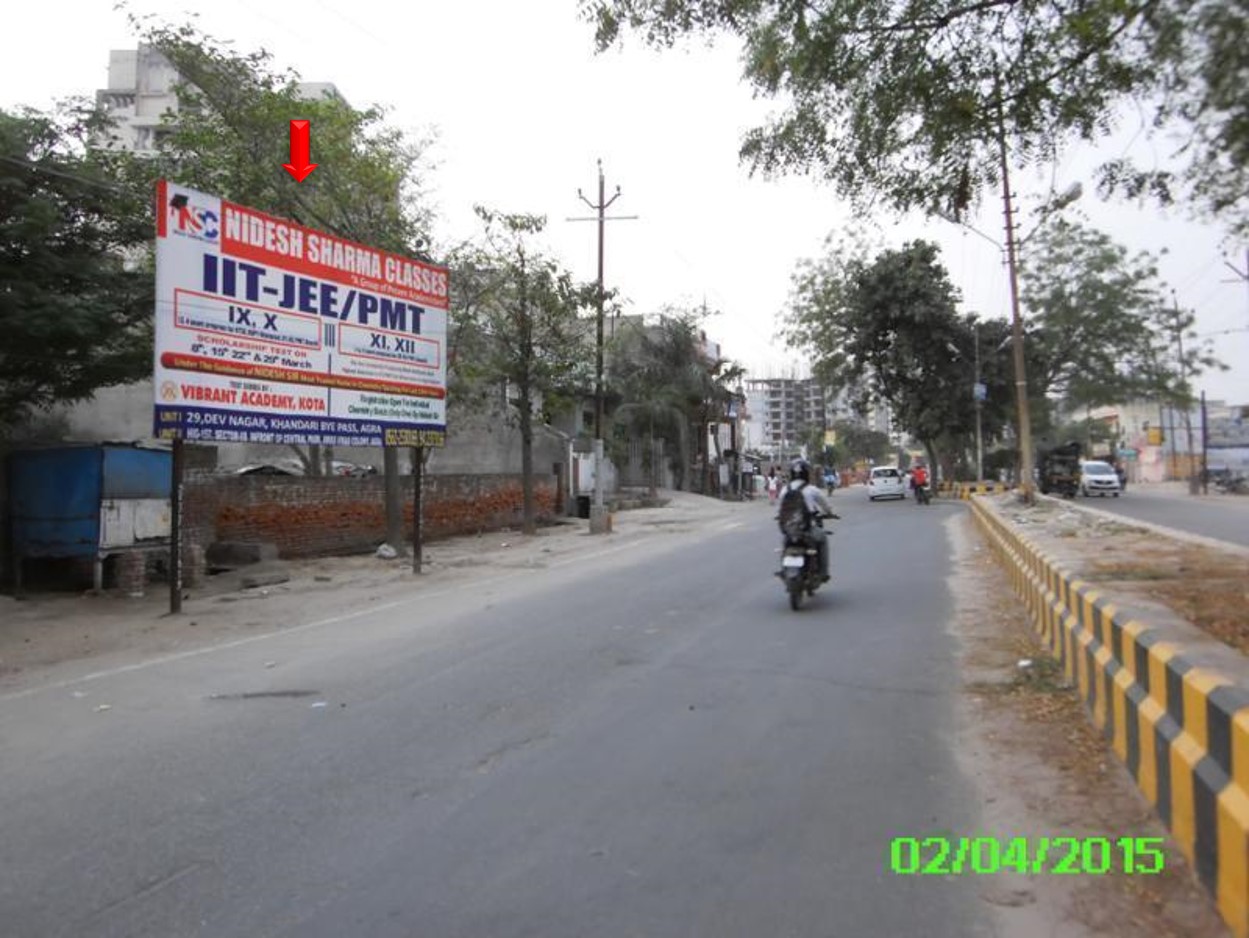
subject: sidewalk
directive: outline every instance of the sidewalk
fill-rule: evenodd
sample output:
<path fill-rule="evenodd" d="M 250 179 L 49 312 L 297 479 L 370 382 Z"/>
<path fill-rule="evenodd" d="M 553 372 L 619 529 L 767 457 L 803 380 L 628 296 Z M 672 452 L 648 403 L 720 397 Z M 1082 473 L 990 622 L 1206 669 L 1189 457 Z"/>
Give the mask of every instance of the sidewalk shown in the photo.
<path fill-rule="evenodd" d="M 72 663 L 75 670 L 91 669 L 107 657 L 110 667 L 151 655 L 171 654 L 313 622 L 436 587 L 481 577 L 482 571 L 539 570 L 582 551 L 598 550 L 642 537 L 694 531 L 702 527 L 767 510 L 767 501 L 727 502 L 685 492 L 661 491 L 665 506 L 624 511 L 613 514 L 613 533 L 599 537 L 588 534 L 588 521 L 568 518 L 529 537 L 514 529 L 441 540 L 424 545 L 422 575 L 412 574 L 410 557 L 387 561 L 370 554 L 285 561 L 212 576 L 202 588 L 186 590 L 181 616 L 168 616 L 169 590 L 165 583 L 150 583 L 145 597 L 132 599 L 118 594 L 41 594 L 23 601 L 0 595 L 0 691 L 13 690 L 45 670 Z M 246 588 L 245 578 L 270 579 L 285 577 L 284 581 Z"/>

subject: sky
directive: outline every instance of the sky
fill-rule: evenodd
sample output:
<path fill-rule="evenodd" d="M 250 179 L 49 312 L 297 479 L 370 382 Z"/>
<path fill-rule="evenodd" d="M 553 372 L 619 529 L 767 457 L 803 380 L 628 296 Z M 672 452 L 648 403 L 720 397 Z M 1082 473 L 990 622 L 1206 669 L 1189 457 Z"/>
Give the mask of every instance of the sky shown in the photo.
<path fill-rule="evenodd" d="M 857 221 L 831 188 L 803 177 L 752 179 L 737 157 L 741 136 L 772 110 L 741 81 L 737 42 L 731 37 L 691 41 L 673 50 L 653 51 L 628 36 L 623 47 L 595 55 L 591 25 L 578 18 L 575 0 L 475 0 L 456 3 L 311 0 L 290 7 L 239 0 L 220 0 L 197 13 L 200 28 L 247 51 L 263 47 L 307 81 L 332 81 L 353 105 L 385 104 L 389 122 L 419 137 L 433 132 L 431 189 L 438 241 L 450 245 L 478 233 L 473 204 L 548 216 L 547 246 L 578 279 L 592 280 L 597 273 L 596 225 L 567 219 L 594 214 L 577 193 L 597 199 L 597 160 L 602 160 L 608 197 L 621 190 L 608 215 L 631 216 L 606 224 L 604 282 L 622 296 L 628 313 L 654 313 L 666 304 L 705 305 L 718 312 L 706 324 L 708 336 L 755 377 L 804 375 L 805 361 L 775 338 L 797 261 L 821 254 L 826 235 Z M 1211 399 L 1249 404 L 1249 245 L 1227 243 L 1220 229 L 1151 207 L 1102 202 L 1094 194 L 1092 170 L 1100 159 L 1127 154 L 1151 162 L 1166 150 L 1147 143 L 1130 122 L 1110 141 L 1064 154 L 1057 164 L 1012 177 L 1028 232 L 1028 208 L 1080 181 L 1086 194 L 1070 209 L 1130 249 L 1157 254 L 1161 276 L 1230 371 L 1205 374 L 1196 383 Z M 109 0 L 57 0 L 13 8 L 0 41 L 0 106 L 48 107 L 58 98 L 106 87 L 109 49 L 135 48 L 135 33 Z M 883 215 L 875 220 L 889 246 L 919 237 L 935 240 L 966 309 L 988 316 L 1007 316 L 1010 296 L 999 243 L 1002 239 L 1001 200 L 988 193 L 971 231 L 940 220 Z M 132 0 L 128 9 L 179 23 L 194 15 L 186 0 Z"/>

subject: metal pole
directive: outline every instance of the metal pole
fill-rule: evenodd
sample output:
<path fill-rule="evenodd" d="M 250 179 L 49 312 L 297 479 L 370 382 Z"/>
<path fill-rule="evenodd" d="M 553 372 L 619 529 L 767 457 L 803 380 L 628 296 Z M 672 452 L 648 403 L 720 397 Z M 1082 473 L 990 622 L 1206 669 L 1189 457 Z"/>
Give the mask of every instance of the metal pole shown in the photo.
<path fill-rule="evenodd" d="M 1181 389 L 1183 394 L 1184 412 L 1183 416 L 1186 433 L 1187 451 L 1186 455 L 1187 473 L 1190 494 L 1197 494 L 1198 481 L 1193 471 L 1195 452 L 1191 422 L 1191 403 L 1188 390 L 1187 377 L 1187 367 L 1183 349 L 1182 332 L 1178 302 L 1173 293 L 1173 301 L 1175 316 L 1175 332 L 1180 371 Z"/>
<path fill-rule="evenodd" d="M 1012 308 L 1012 340 L 1019 429 L 1020 459 L 1020 484 L 1022 497 L 1025 503 L 1030 504 L 1034 501 L 1032 472 L 1033 457 L 1029 407 L 1023 339 L 1022 317 L 1020 307 L 1013 211 L 1009 181 L 1005 132 L 999 113 L 999 137 L 1003 190 L 1007 255 Z"/>
<path fill-rule="evenodd" d="M 978 322 L 974 324 L 975 347 L 975 386 L 974 390 L 976 414 L 976 447 L 977 479 L 978 483 L 984 480 L 983 465 L 982 420 L 982 403 L 980 391 L 981 379 L 979 341 L 979 327 Z"/>
<path fill-rule="evenodd" d="M 412 448 L 411 454 L 412 462 L 413 490 L 413 545 L 412 572 L 419 575 L 422 571 L 422 519 L 423 511 L 422 492 L 424 447 L 418 446 Z"/>
<path fill-rule="evenodd" d="M 172 442 L 170 542 L 169 581 L 170 588 L 169 603 L 170 615 L 182 613 L 182 511 L 184 467 L 185 457 L 183 439 L 175 438 Z"/>

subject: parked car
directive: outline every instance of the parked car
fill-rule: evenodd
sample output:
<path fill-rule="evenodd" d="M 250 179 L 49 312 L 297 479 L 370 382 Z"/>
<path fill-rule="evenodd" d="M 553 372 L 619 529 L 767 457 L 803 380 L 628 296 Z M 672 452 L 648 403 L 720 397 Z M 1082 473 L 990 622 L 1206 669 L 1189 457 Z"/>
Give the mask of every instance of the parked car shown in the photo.
<path fill-rule="evenodd" d="M 868 488 L 869 500 L 873 501 L 879 498 L 906 498 L 906 485 L 904 475 L 897 467 L 889 466 L 872 467 L 868 480 Z"/>
<path fill-rule="evenodd" d="M 1102 497 L 1108 494 L 1118 498 L 1122 490 L 1120 480 L 1113 466 L 1103 461 L 1087 460 L 1080 463 L 1080 474 L 1079 489 L 1081 494 L 1088 498 L 1093 492 Z"/>
<path fill-rule="evenodd" d="M 245 465 L 233 471 L 235 475 L 296 476 L 303 475 L 302 468 L 298 466 L 276 464 L 272 463 L 262 463 Z"/>

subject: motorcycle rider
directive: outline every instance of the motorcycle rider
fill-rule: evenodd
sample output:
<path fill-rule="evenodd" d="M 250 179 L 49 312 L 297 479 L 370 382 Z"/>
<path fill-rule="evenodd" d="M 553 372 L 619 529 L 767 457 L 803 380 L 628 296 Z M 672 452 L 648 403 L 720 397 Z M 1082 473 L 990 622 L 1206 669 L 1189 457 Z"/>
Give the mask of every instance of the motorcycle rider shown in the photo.
<path fill-rule="evenodd" d="M 822 583 L 829 580 L 829 570 L 827 536 L 819 519 L 823 514 L 836 518 L 828 498 L 817 485 L 811 484 L 810 477 L 810 467 L 806 460 L 800 458 L 793 461 L 790 468 L 790 481 L 786 484 L 785 494 L 798 493 L 803 499 L 808 520 L 807 535 L 817 548 L 819 571 Z"/>
<path fill-rule="evenodd" d="M 920 490 L 926 488 L 928 483 L 928 474 L 927 467 L 921 462 L 916 465 L 913 471 L 911 481 L 912 487 L 915 492 L 917 499 L 922 497 Z"/>

